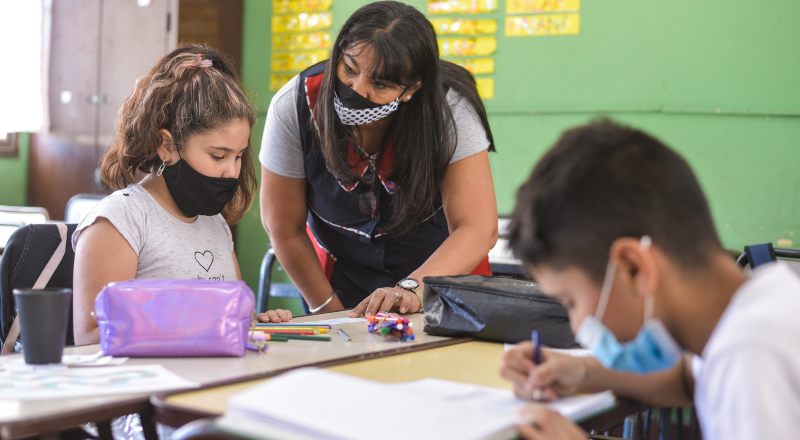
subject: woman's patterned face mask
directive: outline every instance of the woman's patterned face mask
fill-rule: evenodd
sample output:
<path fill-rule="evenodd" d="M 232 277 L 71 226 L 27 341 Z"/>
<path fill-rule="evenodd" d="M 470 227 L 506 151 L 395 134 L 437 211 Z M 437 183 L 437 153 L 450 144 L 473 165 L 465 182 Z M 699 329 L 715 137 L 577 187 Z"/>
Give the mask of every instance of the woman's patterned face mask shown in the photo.
<path fill-rule="evenodd" d="M 399 103 L 399 97 L 387 104 L 382 105 L 376 104 L 360 95 L 350 88 L 345 85 L 336 77 L 335 82 L 334 108 L 341 122 L 346 125 L 362 125 L 371 123 L 384 118 L 397 110 Z"/>

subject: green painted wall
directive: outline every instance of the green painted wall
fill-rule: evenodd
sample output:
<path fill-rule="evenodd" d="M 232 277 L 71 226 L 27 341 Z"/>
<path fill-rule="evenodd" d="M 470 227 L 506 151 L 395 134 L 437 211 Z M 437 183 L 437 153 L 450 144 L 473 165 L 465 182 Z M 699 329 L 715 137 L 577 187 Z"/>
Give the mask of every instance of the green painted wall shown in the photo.
<path fill-rule="evenodd" d="M 725 246 L 739 250 L 747 242 L 772 241 L 784 246 L 800 246 L 800 99 L 800 49 L 800 30 L 790 18 L 800 16 L 800 3 L 795 0 L 772 0 L 766 8 L 741 0 L 617 0 L 613 1 L 583 0 L 581 8 L 581 34 L 576 36 L 524 38 L 506 38 L 499 32 L 496 58 L 495 98 L 486 102 L 499 152 L 491 156 L 500 213 L 512 210 L 514 193 L 540 155 L 564 129 L 604 114 L 652 132 L 684 155 L 695 169 L 708 195 Z M 252 153 L 256 158 L 268 100 L 270 2 L 266 0 L 245 0 L 243 77 L 259 108 L 259 122 L 253 134 Z M 238 251 L 245 280 L 256 289 L 259 264 L 267 243 L 255 205 L 239 226 Z M 365 1 L 334 0 L 334 29 L 339 29 L 348 15 Z M 409 2 L 424 11 L 426 2 L 417 0 Z M 500 0 L 500 12 L 493 15 L 502 20 L 505 3 Z"/>
<path fill-rule="evenodd" d="M 29 135 L 26 132 L 18 137 L 19 151 L 18 155 L 14 157 L 0 157 L 0 205 L 5 205 L 20 206 L 26 204 L 27 190 L 28 147 Z"/>

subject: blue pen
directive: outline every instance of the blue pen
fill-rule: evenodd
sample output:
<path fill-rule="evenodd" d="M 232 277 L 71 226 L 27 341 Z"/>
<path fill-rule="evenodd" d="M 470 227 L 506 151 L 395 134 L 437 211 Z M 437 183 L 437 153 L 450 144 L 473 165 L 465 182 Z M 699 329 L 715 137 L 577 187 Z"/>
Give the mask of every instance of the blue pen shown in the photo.
<path fill-rule="evenodd" d="M 533 348 L 532 359 L 535 365 L 541 365 L 541 338 L 539 330 L 532 330 L 531 335 L 531 341 Z M 531 396 L 532 400 L 537 401 L 541 400 L 542 395 L 541 390 L 539 387 L 531 389 Z"/>

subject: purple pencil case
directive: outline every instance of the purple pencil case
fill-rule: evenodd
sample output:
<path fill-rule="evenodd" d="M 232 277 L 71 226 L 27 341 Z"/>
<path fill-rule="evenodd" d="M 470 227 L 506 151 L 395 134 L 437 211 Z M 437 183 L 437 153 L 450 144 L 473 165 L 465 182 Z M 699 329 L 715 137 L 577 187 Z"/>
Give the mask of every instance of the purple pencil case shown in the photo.
<path fill-rule="evenodd" d="M 243 356 L 249 328 L 254 310 L 254 295 L 244 282 L 196 280 L 155 280 L 141 279 L 111 283 L 102 289 L 95 302 L 95 315 L 99 328 L 101 349 L 105 355 L 140 357 L 229 356 Z"/>

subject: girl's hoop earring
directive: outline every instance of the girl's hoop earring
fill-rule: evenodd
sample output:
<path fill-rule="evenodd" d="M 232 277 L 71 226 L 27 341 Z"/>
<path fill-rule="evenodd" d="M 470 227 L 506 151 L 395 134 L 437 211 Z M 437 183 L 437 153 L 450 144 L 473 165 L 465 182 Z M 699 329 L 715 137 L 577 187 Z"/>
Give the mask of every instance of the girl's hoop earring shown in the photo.
<path fill-rule="evenodd" d="M 157 176 L 161 176 L 162 175 L 166 165 L 166 161 L 162 161 L 162 163 L 157 170 L 156 174 Z"/>

